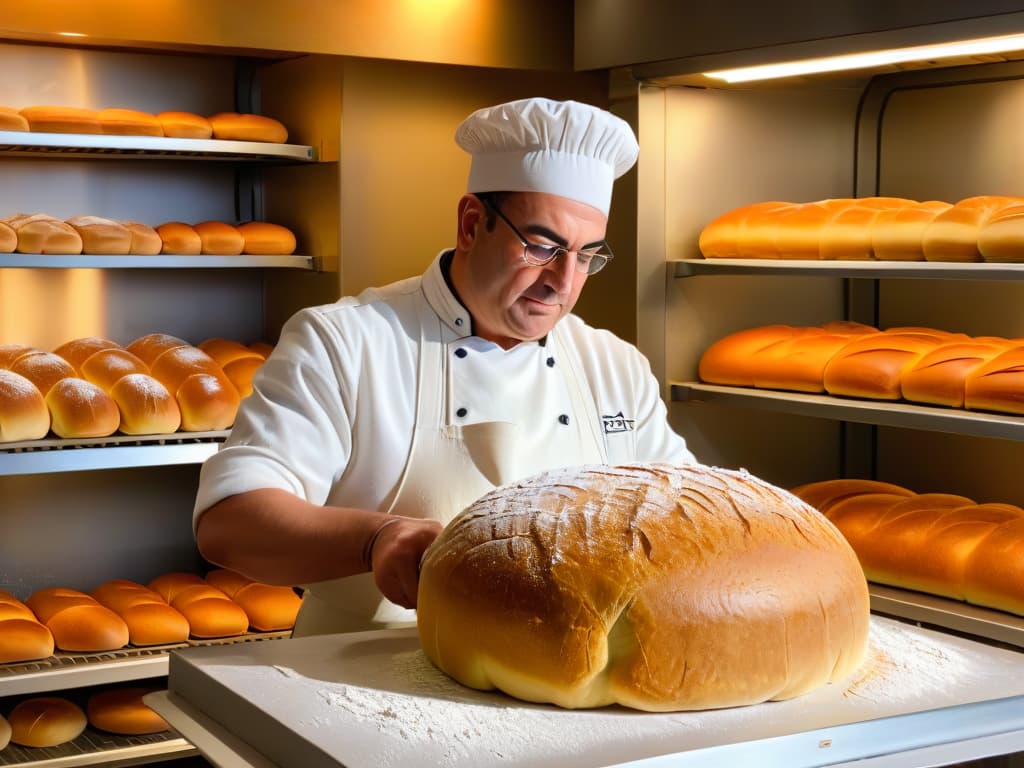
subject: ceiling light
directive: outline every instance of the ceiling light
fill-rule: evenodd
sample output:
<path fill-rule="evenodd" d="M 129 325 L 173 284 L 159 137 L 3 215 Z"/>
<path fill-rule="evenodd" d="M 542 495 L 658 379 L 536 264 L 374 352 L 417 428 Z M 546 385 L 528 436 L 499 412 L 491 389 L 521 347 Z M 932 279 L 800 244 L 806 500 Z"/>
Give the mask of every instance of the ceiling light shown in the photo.
<path fill-rule="evenodd" d="M 943 58 L 997 53 L 1024 48 L 1024 35 L 1011 35 L 954 42 L 884 50 L 763 65 L 702 73 L 708 77 L 734 83 L 835 71 L 860 69 L 911 61 L 924 61 Z"/>

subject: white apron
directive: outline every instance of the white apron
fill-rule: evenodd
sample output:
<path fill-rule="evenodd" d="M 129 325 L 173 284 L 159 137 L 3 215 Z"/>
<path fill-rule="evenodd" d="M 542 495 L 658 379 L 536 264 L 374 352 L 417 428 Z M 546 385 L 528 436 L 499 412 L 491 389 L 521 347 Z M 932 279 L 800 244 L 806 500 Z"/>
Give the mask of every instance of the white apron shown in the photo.
<path fill-rule="evenodd" d="M 572 409 L 571 426 L 575 445 L 568 450 L 564 440 L 556 447 L 521 433 L 519 425 L 508 422 L 488 422 L 469 425 L 452 424 L 448 363 L 449 357 L 443 324 L 423 297 L 419 303 L 420 327 L 420 352 L 417 389 L 416 419 L 411 451 L 398 489 L 387 513 L 411 517 L 437 519 L 446 525 L 455 515 L 496 486 L 520 479 L 541 470 L 571 464 L 606 463 L 607 457 L 598 410 L 589 389 L 585 385 L 581 362 L 574 349 L 562 344 L 556 331 L 547 336 L 551 352 L 560 362 L 557 375 L 564 377 Z M 297 636 L 410 626 L 415 623 L 415 612 L 383 599 L 370 572 L 350 577 L 308 585 L 293 635 Z"/>

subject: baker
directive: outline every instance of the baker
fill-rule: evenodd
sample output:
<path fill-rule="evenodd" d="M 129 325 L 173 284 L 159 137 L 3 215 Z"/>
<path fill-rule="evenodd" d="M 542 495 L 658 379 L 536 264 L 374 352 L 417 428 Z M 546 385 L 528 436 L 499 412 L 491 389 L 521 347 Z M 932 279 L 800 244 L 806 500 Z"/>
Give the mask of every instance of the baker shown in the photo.
<path fill-rule="evenodd" d="M 414 624 L 419 558 L 447 521 L 493 487 L 557 466 L 638 461 L 695 462 L 683 438 L 671 431 L 657 381 L 638 349 L 570 314 L 587 280 L 613 258 L 605 236 L 613 182 L 635 164 L 639 146 L 628 124 L 608 112 L 577 102 L 532 98 L 477 110 L 458 127 L 455 141 L 472 156 L 467 191 L 458 202 L 456 245 L 440 253 L 422 275 L 299 312 L 286 323 L 274 352 L 258 372 L 225 446 L 204 464 L 193 517 L 198 546 L 205 559 L 266 583 L 307 585 L 295 635 L 387 628 Z"/>

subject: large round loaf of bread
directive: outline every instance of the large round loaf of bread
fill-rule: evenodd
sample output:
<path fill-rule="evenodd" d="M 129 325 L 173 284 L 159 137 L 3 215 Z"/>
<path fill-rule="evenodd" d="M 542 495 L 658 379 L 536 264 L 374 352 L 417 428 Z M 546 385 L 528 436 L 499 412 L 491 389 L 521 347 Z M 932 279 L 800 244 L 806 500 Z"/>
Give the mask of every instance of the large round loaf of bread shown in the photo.
<path fill-rule="evenodd" d="M 824 517 L 791 494 L 745 473 L 694 465 L 649 464 L 621 466 L 595 465 L 547 472 L 487 494 L 453 519 L 424 555 L 418 594 L 418 628 L 423 650 L 438 667 L 463 684 L 478 689 L 498 689 L 522 699 L 574 708 L 619 704 L 652 712 L 726 707 L 794 697 L 854 672 L 866 652 L 869 612 L 866 581 L 851 547 Z"/>

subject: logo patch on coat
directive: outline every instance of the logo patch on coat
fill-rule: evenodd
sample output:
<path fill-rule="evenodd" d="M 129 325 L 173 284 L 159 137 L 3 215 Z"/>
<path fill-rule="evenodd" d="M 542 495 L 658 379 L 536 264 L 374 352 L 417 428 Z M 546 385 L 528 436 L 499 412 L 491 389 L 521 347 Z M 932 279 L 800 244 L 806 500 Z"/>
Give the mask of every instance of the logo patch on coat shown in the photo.
<path fill-rule="evenodd" d="M 615 415 L 602 415 L 603 428 L 605 434 L 618 433 L 632 431 L 634 430 L 635 419 L 625 418 L 621 410 Z"/>

